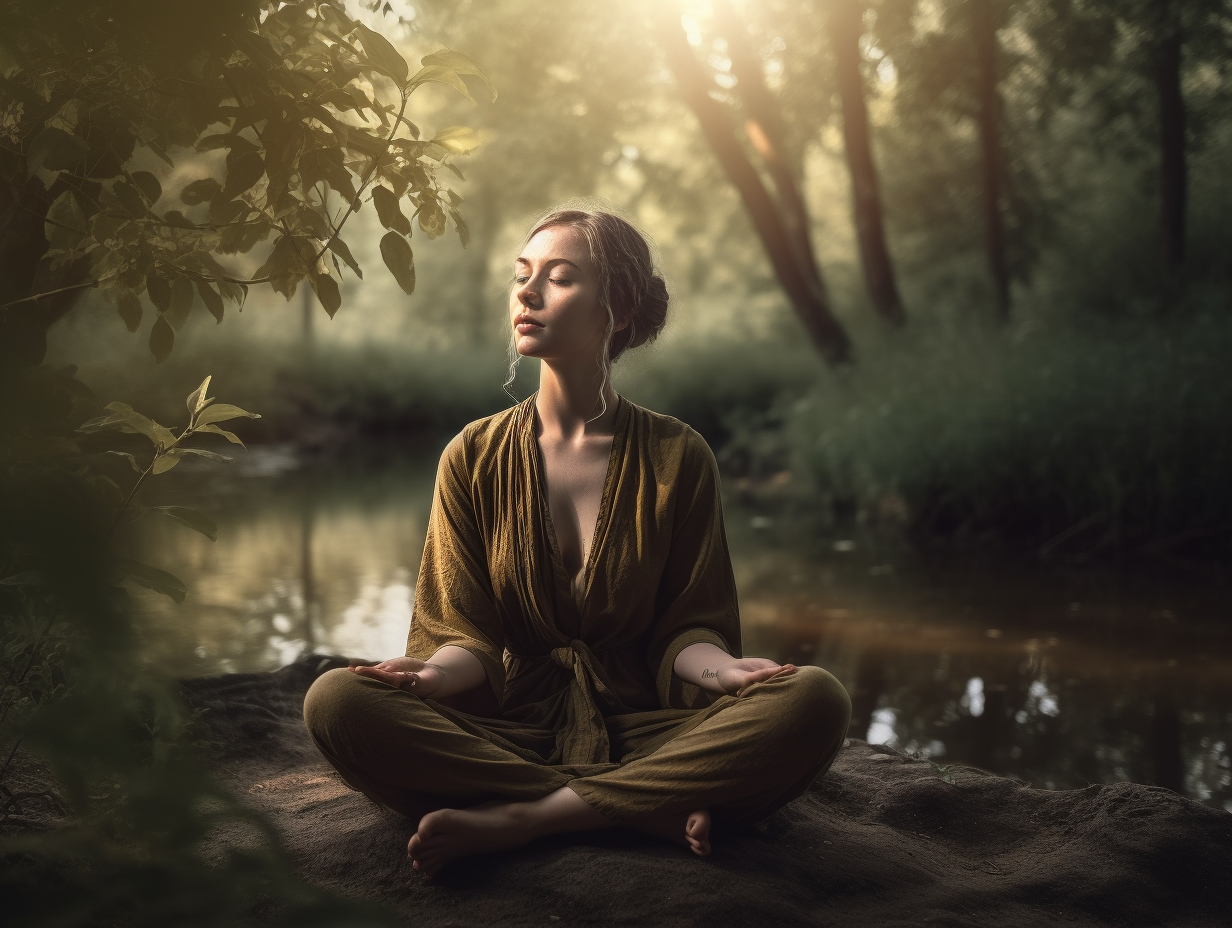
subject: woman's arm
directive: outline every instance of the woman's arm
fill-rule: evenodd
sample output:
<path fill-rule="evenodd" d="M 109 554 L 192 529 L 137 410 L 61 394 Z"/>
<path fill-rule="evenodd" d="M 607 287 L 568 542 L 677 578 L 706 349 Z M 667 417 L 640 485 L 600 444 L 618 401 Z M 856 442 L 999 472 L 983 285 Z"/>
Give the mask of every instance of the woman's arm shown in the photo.
<path fill-rule="evenodd" d="M 673 665 L 675 673 L 684 680 L 712 692 L 734 695 L 742 688 L 752 683 L 769 679 L 780 674 L 792 674 L 797 668 L 792 664 L 781 665 L 764 658 L 735 658 L 712 643 L 700 642 L 685 647 L 677 656 Z"/>
<path fill-rule="evenodd" d="M 441 699 L 474 689 L 487 680 L 487 674 L 479 659 L 470 650 L 452 645 L 440 647 L 426 662 L 412 657 L 398 657 L 372 665 L 352 662 L 349 668 L 355 672 L 424 698 Z"/>

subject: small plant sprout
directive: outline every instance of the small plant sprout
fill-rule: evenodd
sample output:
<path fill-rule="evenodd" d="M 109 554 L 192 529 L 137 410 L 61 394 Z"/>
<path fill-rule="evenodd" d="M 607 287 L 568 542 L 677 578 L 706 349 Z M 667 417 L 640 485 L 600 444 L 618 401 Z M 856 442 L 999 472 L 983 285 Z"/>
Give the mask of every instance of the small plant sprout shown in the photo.
<path fill-rule="evenodd" d="M 188 423 L 178 434 L 121 402 L 108 403 L 105 414 L 84 423 L 78 431 L 89 433 L 109 430 L 146 436 L 154 449 L 144 469 L 134 454 L 114 450 L 107 452 L 125 458 L 138 476 L 116 512 L 111 527 L 112 534 L 122 520 L 133 520 L 150 511 L 157 511 L 199 532 L 213 541 L 218 537 L 215 522 L 199 511 L 177 506 L 136 507 L 133 502 L 138 491 L 149 476 L 167 473 L 189 454 L 230 464 L 233 458 L 216 452 L 187 445 L 188 440 L 207 434 L 221 436 L 229 442 L 243 446 L 242 440 L 232 432 L 221 428 L 219 423 L 241 418 L 260 418 L 260 416 L 234 405 L 215 402 L 215 398 L 206 396 L 212 376 L 207 376 L 187 398 Z M 181 603 L 186 595 L 186 586 L 172 574 L 131 559 L 116 558 L 117 572 L 148 588 L 165 594 Z"/>

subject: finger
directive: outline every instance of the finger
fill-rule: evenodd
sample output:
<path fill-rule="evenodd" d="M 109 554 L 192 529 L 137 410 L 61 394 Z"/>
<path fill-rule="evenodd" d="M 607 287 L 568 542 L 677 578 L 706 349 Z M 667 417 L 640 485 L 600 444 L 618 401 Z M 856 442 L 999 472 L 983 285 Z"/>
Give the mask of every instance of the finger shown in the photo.
<path fill-rule="evenodd" d="M 352 658 L 348 662 L 348 668 L 353 670 L 362 666 L 372 666 L 375 662 L 368 660 Z"/>

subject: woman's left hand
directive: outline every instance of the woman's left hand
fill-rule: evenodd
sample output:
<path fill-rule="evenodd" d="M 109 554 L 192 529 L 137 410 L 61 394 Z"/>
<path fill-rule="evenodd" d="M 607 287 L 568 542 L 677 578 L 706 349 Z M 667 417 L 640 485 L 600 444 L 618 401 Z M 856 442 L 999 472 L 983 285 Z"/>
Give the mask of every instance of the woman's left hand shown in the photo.
<path fill-rule="evenodd" d="M 726 660 L 717 667 L 717 682 L 727 694 L 734 695 L 750 684 L 767 680 L 780 675 L 789 675 L 795 673 L 797 668 L 792 664 L 779 664 L 769 659 L 752 657 Z"/>

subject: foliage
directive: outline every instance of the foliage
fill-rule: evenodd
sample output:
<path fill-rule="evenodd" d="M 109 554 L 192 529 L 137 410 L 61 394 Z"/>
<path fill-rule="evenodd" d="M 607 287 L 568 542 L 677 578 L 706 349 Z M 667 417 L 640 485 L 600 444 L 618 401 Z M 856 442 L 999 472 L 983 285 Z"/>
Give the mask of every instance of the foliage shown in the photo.
<path fill-rule="evenodd" d="M 439 181 L 442 166 L 462 177 L 452 160 L 475 148 L 475 132 L 455 125 L 426 139 L 406 114 L 412 93 L 429 83 L 443 83 L 470 98 L 465 78 L 485 79 L 468 57 L 444 49 L 426 57 L 413 75 L 401 55 L 383 36 L 348 16 L 341 0 L 296 3 L 254 2 L 235 14 L 236 26 L 197 44 L 185 61 L 170 61 L 134 40 L 129 18 L 111 16 L 107 6 L 74 7 L 74 26 L 48 22 L 48 9 L 12 0 L 3 8 L 3 93 L 1 174 L 13 194 L 7 213 L 20 209 L 42 216 L 49 245 L 28 292 L 14 295 L 8 306 L 76 289 L 97 288 L 111 300 L 131 332 L 141 324 L 143 293 L 156 310 L 149 348 L 160 361 L 170 353 L 176 333 L 198 301 L 221 323 L 227 300 L 241 306 L 251 285 L 266 283 L 289 299 L 305 278 L 330 316 L 341 307 L 341 267 L 363 274 L 341 233 L 349 218 L 370 199 L 386 231 L 381 256 L 404 292 L 414 291 L 415 277 L 406 205 L 424 234 L 439 237 L 451 223 L 465 244 L 469 232 L 457 209 L 461 198 Z M 263 263 L 250 275 L 236 267 L 237 259 L 269 241 Z"/>
<path fill-rule="evenodd" d="M 788 423 L 796 453 L 825 500 L 858 507 L 868 520 L 894 523 L 923 537 L 1007 538 L 1037 544 L 1045 555 L 1086 556 L 1098 551 L 1165 550 L 1193 539 L 1218 539 L 1232 528 L 1232 499 L 1224 476 L 1232 465 L 1232 442 L 1225 426 L 1232 395 L 1224 370 L 1232 333 L 1222 313 L 1209 313 L 1180 324 L 1141 319 L 1113 334 L 1062 323 L 1008 337 L 976 330 L 940 337 L 922 336 L 884 345 L 863 369 L 823 382 L 793 409 Z"/>
<path fill-rule="evenodd" d="M 188 422 L 177 433 L 119 401 L 102 407 L 71 368 L 46 364 L 46 330 L 78 291 L 97 290 L 113 302 L 130 331 L 142 322 L 142 293 L 156 309 L 149 349 L 161 362 L 198 300 L 220 322 L 226 301 L 242 304 L 251 285 L 266 284 L 288 298 L 305 279 L 331 315 L 341 306 L 341 265 L 361 273 L 340 232 L 369 198 L 386 232 L 380 252 L 402 290 L 415 289 L 410 221 L 432 238 L 452 227 L 467 240 L 457 195 L 440 183 L 437 173 L 476 145 L 476 133 L 457 126 L 424 138 L 407 113 L 411 95 L 426 83 L 442 83 L 469 97 L 468 79 L 485 80 L 469 59 L 445 49 L 427 57 L 415 75 L 385 37 L 349 17 L 341 0 L 291 3 L 238 0 L 196 6 L 125 0 L 106 5 L 8 0 L 0 4 L 0 398 L 0 614 L 3 624 L 0 779 L 30 751 L 48 763 L 59 794 L 3 789 L 2 881 L 6 911 L 28 924 L 365 924 L 382 923 L 382 915 L 299 883 L 270 829 L 212 781 L 194 743 L 200 735 L 170 682 L 142 662 L 122 577 L 181 600 L 185 585 L 162 569 L 116 556 L 110 541 L 118 522 L 153 510 L 214 538 L 215 525 L 200 512 L 173 505 L 142 509 L 133 503 L 143 483 L 192 455 L 225 458 L 194 443 L 207 434 L 241 444 L 222 424 L 255 415 L 207 396 L 209 377 L 188 398 Z M 228 847 L 218 829 L 246 823 L 248 836 Z M 58 824 L 27 814 L 49 801 Z M 250 252 L 264 261 L 250 273 Z"/>
<path fill-rule="evenodd" d="M 0 498 L 0 602 L 5 644 L 0 659 L 0 743 L 2 747 L 0 841 L 6 914 L 23 924 L 232 925 L 253 919 L 284 924 L 384 924 L 379 912 L 346 904 L 293 878 L 276 836 L 211 779 L 196 747 L 200 728 L 178 698 L 173 684 L 141 661 L 131 621 L 132 602 L 117 581 L 122 576 L 181 600 L 185 587 L 169 572 L 112 555 L 106 542 L 119 519 L 143 513 L 131 501 L 146 477 L 167 471 L 187 453 L 223 457 L 188 444 L 198 436 L 213 434 L 240 443 L 218 423 L 253 415 L 207 396 L 209 377 L 188 398 L 189 423 L 177 433 L 120 403 L 110 404 L 103 413 L 70 371 L 8 365 L 0 382 L 5 439 Z M 49 763 L 57 792 L 11 791 L 6 782 L 19 745 Z M 104 432 L 139 435 L 150 455 L 142 468 L 134 454 L 98 446 Z M 168 516 L 213 538 L 216 529 L 204 515 L 184 508 L 157 507 Z M 108 474 L 107 459 L 139 473 L 125 496 Z M 219 830 L 238 823 L 247 834 L 241 844 L 227 845 Z M 43 826 L 68 811 L 73 817 L 49 829 Z"/>

